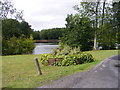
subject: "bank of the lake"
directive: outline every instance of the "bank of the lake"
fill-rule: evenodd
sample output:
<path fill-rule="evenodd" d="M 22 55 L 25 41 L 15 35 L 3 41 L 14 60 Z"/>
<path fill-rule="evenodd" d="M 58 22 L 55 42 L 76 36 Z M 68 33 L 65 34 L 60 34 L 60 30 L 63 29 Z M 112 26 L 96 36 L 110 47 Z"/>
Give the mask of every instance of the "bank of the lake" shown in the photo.
<path fill-rule="evenodd" d="M 6 56 L 2 56 L 2 64 L 3 62 L 2 69 L 3 69 L 2 73 L 3 79 L 2 77 L 3 83 L 3 87 L 10 88 L 32 88 L 39 87 L 44 84 L 50 82 L 51 82 L 51 80 L 57 79 L 64 76 L 72 74 L 77 72 L 81 72 L 87 70 L 91 68 L 97 64 L 101 61 L 113 55 L 117 55 L 118 54 L 118 50 L 100 50 L 98 51 L 87 51 L 90 53 L 96 58 L 96 61 L 91 63 L 81 64 L 82 65 L 69 66 L 65 67 L 65 66 L 60 67 L 50 66 L 42 66 L 41 64 L 41 68 L 43 75 L 39 76 L 37 74 L 37 70 L 35 65 L 34 58 L 37 57 L 39 58 L 40 56 L 39 54 L 35 55 L 34 54 L 30 55 L 16 55 Z"/>

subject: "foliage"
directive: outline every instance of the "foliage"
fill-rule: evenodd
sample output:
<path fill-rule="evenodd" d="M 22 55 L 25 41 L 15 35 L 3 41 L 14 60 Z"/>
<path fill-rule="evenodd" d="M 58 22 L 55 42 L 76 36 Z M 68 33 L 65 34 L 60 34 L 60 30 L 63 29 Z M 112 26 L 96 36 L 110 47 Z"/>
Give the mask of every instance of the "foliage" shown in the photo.
<path fill-rule="evenodd" d="M 64 55 L 69 55 L 67 54 L 71 55 L 74 55 L 79 53 L 80 52 L 80 48 L 78 47 L 79 48 L 75 48 L 77 47 L 73 48 L 67 45 L 64 45 L 64 47 L 59 49 L 60 48 L 56 49 L 53 49 L 52 54 L 53 55 L 61 56 Z"/>
<path fill-rule="evenodd" d="M 31 35 L 33 31 L 30 27 L 30 26 L 27 22 L 23 21 L 25 22 L 20 22 L 14 19 L 6 19 L 2 20 L 2 38 L 3 36 L 2 41 L 3 44 L 2 45 L 3 50 L 2 51 L 3 55 L 10 55 L 17 54 L 21 54 L 26 53 L 24 54 L 31 53 L 32 53 L 33 48 L 34 50 L 33 39 L 30 37 L 32 37 Z"/>
<path fill-rule="evenodd" d="M 81 18 L 80 15 L 76 14 L 77 15 L 71 15 L 73 14 L 69 15 L 68 15 L 66 19 L 66 23 L 67 21 L 65 32 L 63 33 L 63 37 L 60 38 L 60 45 L 62 42 L 62 45 L 67 45 L 73 48 L 78 47 L 83 51 L 87 50 L 91 50 L 93 45 L 94 31 L 94 29 L 92 29 L 91 24 L 91 22 L 89 18 L 85 17 Z"/>
<path fill-rule="evenodd" d="M 80 54 L 72 55 L 66 55 L 62 61 L 62 66 L 67 66 L 80 64 L 93 62 L 94 60 L 93 56 L 91 54 L 83 53 L 78 53 Z"/>
<path fill-rule="evenodd" d="M 56 66 L 61 66 L 62 63 L 60 62 L 54 62 L 53 65 Z"/>
<path fill-rule="evenodd" d="M 80 5 L 76 5 L 73 7 L 78 13 L 81 17 L 88 17 L 90 20 L 92 24 L 93 30 L 94 28 L 94 33 L 92 33 L 94 36 L 94 47 L 95 51 L 99 46 L 102 46 L 102 49 L 114 49 L 116 43 L 119 44 L 120 37 L 118 36 L 120 36 L 119 32 L 120 26 L 119 28 L 120 24 L 119 26 L 120 15 L 119 11 L 120 6 L 120 2 L 113 2 L 113 7 L 111 2 L 110 4 L 108 1 L 104 0 L 99 0 L 96 2 L 81 2 Z M 111 34 L 112 32 L 113 34 Z M 113 36 L 114 35 L 114 38 Z"/>
<path fill-rule="evenodd" d="M 77 10 L 81 17 L 87 17 L 92 21 L 91 24 L 94 29 L 95 27 L 94 31 L 93 36 L 94 34 L 94 44 L 93 49 L 95 49 L 96 51 L 97 46 L 96 42 L 97 43 L 96 41 L 97 37 L 96 32 L 97 34 L 98 22 L 99 19 L 98 19 L 100 16 L 100 10 L 101 12 L 100 8 L 102 7 L 99 7 L 100 1 L 101 0 L 96 1 L 98 2 L 81 2 L 80 5 L 76 5 L 75 4 L 74 9 Z"/>
<path fill-rule="evenodd" d="M 1 9 L 0 14 L 0 18 L 2 21 L 2 44 L 3 42 L 2 46 L 3 50 L 2 49 L 2 54 L 5 55 L 21 54 L 26 53 L 24 54 L 31 53 L 34 48 L 33 41 L 33 40 L 29 38 L 31 38 L 31 34 L 33 34 L 33 30 L 32 30 L 30 25 L 25 21 L 24 22 L 23 15 L 23 11 L 17 11 L 16 8 L 15 9 L 11 1 L 7 0 L 2 0 L 1 2 L 0 0 L 0 5 Z M 22 34 L 24 35 L 24 38 L 21 37 L 23 37 Z"/>
<path fill-rule="evenodd" d="M 32 30 L 30 25 L 26 22 L 24 21 L 20 22 L 15 19 L 5 19 L 3 20 L 2 21 L 2 32 L 3 30 L 2 34 L 4 38 L 4 39 L 8 39 L 14 36 L 18 38 L 19 36 L 20 38 L 21 34 L 24 34 L 26 38 L 29 38 L 30 36 L 33 32 L 33 30 Z"/>
<path fill-rule="evenodd" d="M 16 37 L 20 37 L 20 36 L 22 33 L 19 27 L 20 24 L 19 21 L 18 21 L 14 19 L 5 19 L 3 20 L 2 21 L 2 37 L 3 35 L 4 39 L 8 39 L 7 40 L 14 36 Z"/>
<path fill-rule="evenodd" d="M 40 39 L 45 40 L 43 39 L 47 40 L 51 40 L 49 39 L 54 40 L 58 40 L 59 38 L 60 37 L 61 37 L 64 30 L 64 28 L 51 28 L 53 29 L 49 29 L 41 30 L 40 33 Z"/>
<path fill-rule="evenodd" d="M 34 31 L 33 34 L 33 39 L 36 40 L 40 40 L 40 31 Z"/>
<path fill-rule="evenodd" d="M 3 55 L 9 55 L 22 54 L 29 54 L 33 52 L 34 47 L 33 40 L 31 38 L 27 38 L 27 40 L 23 34 L 20 38 L 16 38 L 15 36 L 11 37 L 9 40 L 5 40 L 3 41 L 2 52 Z"/>
<path fill-rule="evenodd" d="M 0 3 L 0 11 L 1 9 L 0 14 L 0 19 L 8 19 L 9 18 L 14 19 L 12 18 L 19 20 L 23 20 L 23 11 L 19 11 L 21 10 L 17 11 L 16 7 L 15 9 L 13 5 L 9 0 L 1 0 Z"/>
<path fill-rule="evenodd" d="M 76 56 L 68 55 L 66 55 L 62 61 L 62 64 L 60 65 L 65 66 L 76 65 L 76 58 L 77 60 Z"/>
<path fill-rule="evenodd" d="M 40 60 L 41 64 L 44 64 L 42 65 L 47 66 L 48 64 L 48 58 L 52 57 L 51 56 L 51 54 L 41 54 L 40 56 Z"/>
<path fill-rule="evenodd" d="M 63 60 L 61 62 L 59 61 L 54 62 L 53 65 L 56 66 L 67 66 L 80 64 L 93 62 L 94 60 L 93 56 L 91 54 L 87 53 L 79 53 L 81 52 L 74 54 L 60 55 L 56 54 L 58 55 L 46 54 L 42 54 L 40 57 L 40 61 L 44 66 L 48 65 L 48 58 L 51 58 L 52 57 L 56 59 L 56 58 L 60 58 Z"/>
<path fill-rule="evenodd" d="M 77 49 L 76 47 L 74 48 L 70 51 L 69 55 L 75 55 L 80 53 L 80 48 L 78 47 Z"/>
<path fill-rule="evenodd" d="M 117 33 L 116 34 L 117 39 L 117 43 L 120 44 L 120 1 L 118 2 L 114 2 L 113 5 L 113 24 L 112 22 L 113 26 L 113 31 L 114 29 Z M 119 46 L 119 48 L 120 48 L 120 47 Z"/>
<path fill-rule="evenodd" d="M 62 49 L 61 50 L 57 50 L 57 54 L 55 55 L 67 55 L 71 52 L 72 48 L 67 45 Z"/>
<path fill-rule="evenodd" d="M 100 43 L 98 45 L 102 47 L 103 50 L 107 49 L 105 50 L 109 49 L 107 50 L 114 49 L 115 49 L 115 45 L 117 37 L 116 36 L 116 30 L 112 30 L 114 29 L 112 27 L 114 26 L 110 23 L 107 23 L 102 26 L 100 26 L 99 30 L 100 28 L 99 33 L 97 36 L 98 36 L 98 40 L 96 40 Z"/>
<path fill-rule="evenodd" d="M 21 31 L 21 33 L 25 35 L 27 39 L 28 38 L 29 38 L 32 33 L 33 35 L 33 29 L 32 31 L 31 27 L 28 22 L 24 21 L 22 21 L 19 25 L 19 27 Z"/>

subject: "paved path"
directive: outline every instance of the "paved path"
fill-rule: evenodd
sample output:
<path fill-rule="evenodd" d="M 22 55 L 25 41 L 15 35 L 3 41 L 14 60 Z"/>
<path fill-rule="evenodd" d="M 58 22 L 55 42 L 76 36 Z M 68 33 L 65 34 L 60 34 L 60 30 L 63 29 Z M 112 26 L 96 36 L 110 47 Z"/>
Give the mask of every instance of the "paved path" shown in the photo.
<path fill-rule="evenodd" d="M 119 84 L 120 78 L 119 71 L 120 73 L 120 68 L 116 67 L 116 65 L 117 67 L 119 63 L 120 65 L 120 55 L 115 55 L 117 56 L 113 56 L 107 59 L 106 59 L 100 63 L 90 70 L 85 72 L 80 72 L 76 74 L 68 76 L 58 79 L 60 80 L 55 80 L 51 83 L 53 84 L 47 84 L 43 86 L 39 87 L 40 88 L 118 88 L 120 86 Z"/>

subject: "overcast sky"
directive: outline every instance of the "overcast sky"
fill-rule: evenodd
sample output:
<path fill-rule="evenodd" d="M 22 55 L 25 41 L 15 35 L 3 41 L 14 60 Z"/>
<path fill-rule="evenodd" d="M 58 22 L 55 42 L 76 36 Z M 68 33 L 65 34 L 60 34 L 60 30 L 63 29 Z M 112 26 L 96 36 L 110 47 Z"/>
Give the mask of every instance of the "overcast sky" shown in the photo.
<path fill-rule="evenodd" d="M 73 8 L 73 6 L 80 3 L 80 0 L 12 0 L 13 3 L 15 8 L 17 8 L 17 10 L 24 10 L 24 17 L 27 22 L 32 26 L 32 29 L 36 30 L 40 30 L 45 29 L 59 27 L 65 27 L 65 19 L 67 15 L 67 14 L 76 13 L 76 12 Z"/>

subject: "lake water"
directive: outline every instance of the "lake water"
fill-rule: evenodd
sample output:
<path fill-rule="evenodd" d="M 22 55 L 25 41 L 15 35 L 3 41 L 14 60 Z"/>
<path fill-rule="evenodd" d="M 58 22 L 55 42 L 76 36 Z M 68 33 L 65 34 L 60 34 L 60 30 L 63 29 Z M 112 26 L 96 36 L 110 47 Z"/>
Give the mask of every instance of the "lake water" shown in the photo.
<path fill-rule="evenodd" d="M 33 54 L 37 54 L 50 53 L 52 52 L 52 49 L 57 48 L 58 48 L 58 43 L 35 43 L 35 48 L 33 52 Z"/>

